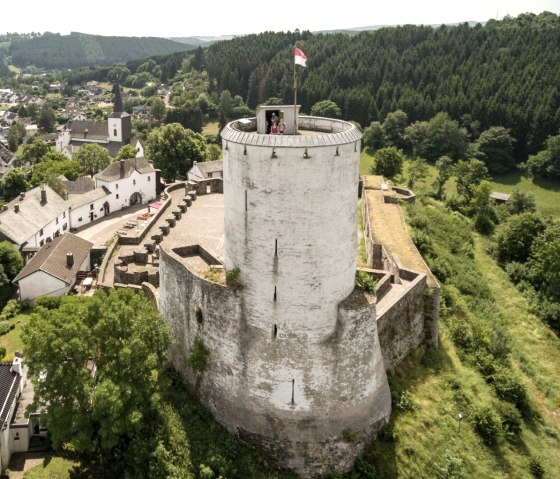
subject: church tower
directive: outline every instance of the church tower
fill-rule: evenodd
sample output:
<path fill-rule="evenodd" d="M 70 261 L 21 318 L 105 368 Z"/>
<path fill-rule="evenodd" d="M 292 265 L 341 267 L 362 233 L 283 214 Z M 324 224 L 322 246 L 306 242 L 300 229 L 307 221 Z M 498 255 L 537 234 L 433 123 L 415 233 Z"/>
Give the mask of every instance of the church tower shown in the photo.
<path fill-rule="evenodd" d="M 108 136 L 110 142 L 117 142 L 125 144 L 129 144 L 132 137 L 132 123 L 130 114 L 125 113 L 118 78 L 114 87 L 115 93 L 114 106 L 113 111 L 108 118 Z"/>

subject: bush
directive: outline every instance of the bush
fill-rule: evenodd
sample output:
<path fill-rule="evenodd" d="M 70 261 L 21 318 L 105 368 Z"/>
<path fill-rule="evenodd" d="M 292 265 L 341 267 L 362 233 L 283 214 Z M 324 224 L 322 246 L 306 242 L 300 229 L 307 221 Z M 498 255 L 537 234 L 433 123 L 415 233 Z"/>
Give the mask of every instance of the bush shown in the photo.
<path fill-rule="evenodd" d="M 501 418 L 491 406 L 480 406 L 475 408 L 474 408 L 472 416 L 475 430 L 487 445 L 492 446 L 496 444 L 502 433 L 501 422 Z"/>
<path fill-rule="evenodd" d="M 441 460 L 435 465 L 435 477 L 439 479 L 463 479 L 467 477 L 464 471 L 464 463 L 462 459 L 451 455 L 447 450 L 443 456 Z"/>
<path fill-rule="evenodd" d="M 423 231 L 419 230 L 415 230 L 412 235 L 412 240 L 415 245 L 419 251 L 423 256 L 429 255 L 433 253 L 433 245 L 431 239 L 428 234 Z"/>
<path fill-rule="evenodd" d="M 208 358 L 210 353 L 199 336 L 197 336 L 194 341 L 191 351 L 186 361 L 197 374 L 203 373 L 207 366 Z"/>
<path fill-rule="evenodd" d="M 56 296 L 43 296 L 36 299 L 36 306 L 40 306 L 45 308 L 49 310 L 57 309 L 59 308 L 62 301 L 62 297 Z"/>
<path fill-rule="evenodd" d="M 350 428 L 347 428 L 342 431 L 342 436 L 345 441 L 349 443 L 355 443 L 358 441 L 359 437 L 358 433 L 354 431 Z"/>
<path fill-rule="evenodd" d="M 517 440 L 522 428 L 522 420 L 520 412 L 511 403 L 501 402 L 497 407 L 498 414 L 500 415 L 502 428 L 505 437 L 508 441 L 513 442 Z"/>
<path fill-rule="evenodd" d="M 240 269 L 238 268 L 234 268 L 226 272 L 226 284 L 231 287 L 236 288 L 240 287 L 239 279 Z"/>
<path fill-rule="evenodd" d="M 21 312 L 22 308 L 22 303 L 14 299 L 10 299 L 7 303 L 0 315 L 0 321 L 6 321 L 14 317 Z"/>
<path fill-rule="evenodd" d="M 6 348 L 4 347 L 0 347 L 0 362 L 6 355 Z"/>
<path fill-rule="evenodd" d="M 399 411 L 413 411 L 417 409 L 416 405 L 413 401 L 411 394 L 408 390 L 402 390 L 404 391 L 399 391 L 395 393 L 392 399 L 393 408 Z"/>
<path fill-rule="evenodd" d="M 533 477 L 537 478 L 535 479 L 540 479 L 544 477 L 545 472 L 546 472 L 543 465 L 542 464 L 539 459 L 534 456 L 530 458 L 529 467 L 529 469 Z"/>
<path fill-rule="evenodd" d="M 371 294 L 375 294 L 377 283 L 371 275 L 365 271 L 357 270 L 356 273 L 356 285 L 364 291 Z"/>
<path fill-rule="evenodd" d="M 3 320 L 5 321 L 0 321 L 0 335 L 3 335 L 8 333 L 14 327 L 9 323 L 11 322 L 7 321 Z"/>
<path fill-rule="evenodd" d="M 498 397 L 517 406 L 520 409 L 524 409 L 527 404 L 527 393 L 525 387 L 518 376 L 512 371 L 503 365 L 499 365 L 495 368 L 495 372 L 492 376 L 490 381 L 495 390 Z"/>

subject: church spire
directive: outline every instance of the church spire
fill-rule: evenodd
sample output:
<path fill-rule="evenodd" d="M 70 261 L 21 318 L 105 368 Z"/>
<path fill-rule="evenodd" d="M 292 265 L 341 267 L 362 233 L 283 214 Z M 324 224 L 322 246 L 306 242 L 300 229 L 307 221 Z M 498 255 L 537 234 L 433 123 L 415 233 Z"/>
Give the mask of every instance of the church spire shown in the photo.
<path fill-rule="evenodd" d="M 122 98 L 121 95 L 121 91 L 119 83 L 118 78 L 117 78 L 115 86 L 115 95 L 113 113 L 121 113 L 124 111 Z"/>

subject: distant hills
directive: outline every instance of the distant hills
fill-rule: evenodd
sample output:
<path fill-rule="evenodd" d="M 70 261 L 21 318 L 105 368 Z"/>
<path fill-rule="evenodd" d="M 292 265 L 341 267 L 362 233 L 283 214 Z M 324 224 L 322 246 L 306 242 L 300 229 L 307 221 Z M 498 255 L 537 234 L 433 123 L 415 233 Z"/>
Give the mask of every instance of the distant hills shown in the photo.
<path fill-rule="evenodd" d="M 76 32 L 65 35 L 47 32 L 42 35 L 31 38 L 19 38 L 12 40 L 8 50 L 12 64 L 21 67 L 32 65 L 49 69 L 60 69 L 85 67 L 95 65 L 107 65 L 159 55 L 195 49 L 198 45 L 174 41 L 168 39 L 153 37 L 126 37 L 93 35 Z"/>
<path fill-rule="evenodd" d="M 373 31 L 378 30 L 384 28 L 395 28 L 404 25 L 391 25 L 384 24 L 380 25 L 374 25 L 359 27 L 355 27 L 339 29 L 329 30 L 322 30 L 313 33 L 322 33 L 326 34 L 331 33 L 344 33 L 352 35 L 359 33 L 363 31 Z M 442 24 L 437 24 L 423 25 L 428 27 L 438 28 L 444 25 L 447 27 L 452 27 L 462 25 L 466 23 L 471 27 L 473 27 L 480 23 L 482 26 L 486 22 L 467 21 L 469 22 L 448 23 Z"/>

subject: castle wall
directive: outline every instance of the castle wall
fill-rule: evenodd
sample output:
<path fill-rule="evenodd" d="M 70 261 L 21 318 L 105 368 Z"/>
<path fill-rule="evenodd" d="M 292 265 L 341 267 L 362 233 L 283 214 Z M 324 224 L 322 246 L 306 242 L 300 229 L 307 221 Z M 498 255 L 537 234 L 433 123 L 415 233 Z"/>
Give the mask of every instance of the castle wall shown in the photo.
<path fill-rule="evenodd" d="M 359 291 L 355 291 L 337 306 L 335 325 L 330 335 L 320 342 L 307 343 L 288 331 L 278 331 L 277 336 L 246 321 L 243 290 L 235 290 L 206 280 L 189 271 L 180 255 L 161 244 L 161 288 L 160 309 L 169 322 L 174 341 L 169 354 L 172 363 L 219 421 L 247 442 L 260 448 L 306 477 L 324 473 L 329 469 L 348 470 L 357 456 L 389 419 L 391 405 L 390 394 L 375 322 L 375 306 Z M 208 368 L 199 378 L 186 362 L 196 336 L 201 338 L 210 352 Z M 345 430 L 356 437 L 356 442 L 350 442 L 342 436 Z M 200 308 L 203 319 L 199 324 L 195 313 Z"/>

